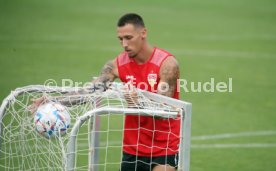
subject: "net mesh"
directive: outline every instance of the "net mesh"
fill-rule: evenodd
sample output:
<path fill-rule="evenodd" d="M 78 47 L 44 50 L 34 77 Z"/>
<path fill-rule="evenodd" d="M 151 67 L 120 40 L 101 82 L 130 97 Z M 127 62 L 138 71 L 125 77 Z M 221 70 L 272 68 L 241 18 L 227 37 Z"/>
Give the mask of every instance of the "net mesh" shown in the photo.
<path fill-rule="evenodd" d="M 162 104 L 145 97 L 141 91 L 134 88 L 131 91 L 120 84 L 116 84 L 106 91 L 102 93 L 97 93 L 77 95 L 68 95 L 72 89 L 61 89 L 45 87 L 39 89 L 34 87 L 25 91 L 20 88 L 21 93 L 8 99 L 8 102 L 1 116 L 0 157 L 0 170 L 66 170 L 67 162 L 68 142 L 71 137 L 71 132 L 74 125 L 83 115 L 92 110 L 107 107 L 112 107 L 120 109 L 141 109 L 150 111 L 166 111 L 167 115 L 162 115 L 162 117 L 176 117 L 177 113 L 175 108 L 164 103 Z M 90 119 L 84 122 L 79 129 L 77 135 L 75 157 L 75 170 L 86 170 L 90 169 L 99 170 L 118 170 L 120 166 L 122 154 L 122 142 L 125 113 L 104 112 L 99 115 L 91 114 Z M 65 135 L 61 137 L 55 136 L 49 139 L 46 139 L 35 131 L 33 114 L 30 112 L 28 107 L 32 104 L 31 99 L 35 99 L 41 97 L 42 95 L 46 97 L 48 101 L 61 99 L 72 102 L 78 99 L 78 103 L 67 107 L 71 117 L 71 124 Z M 144 112 L 143 115 L 151 115 L 152 118 L 152 112 L 148 113 Z M 172 115 L 168 113 L 173 111 L 176 115 Z M 140 113 L 136 113 L 138 116 Z"/>

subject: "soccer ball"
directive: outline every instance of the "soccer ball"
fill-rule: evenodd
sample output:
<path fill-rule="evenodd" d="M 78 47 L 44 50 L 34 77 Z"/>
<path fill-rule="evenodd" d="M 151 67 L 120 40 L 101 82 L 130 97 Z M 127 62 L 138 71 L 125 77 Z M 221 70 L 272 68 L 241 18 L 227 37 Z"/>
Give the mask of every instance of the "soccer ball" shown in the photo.
<path fill-rule="evenodd" d="M 70 115 L 64 106 L 63 107 L 60 103 L 50 102 L 49 102 L 38 107 L 37 111 L 35 113 L 34 120 L 35 124 L 35 128 L 37 132 L 46 138 L 49 139 L 54 136 L 61 136 L 65 134 L 67 129 L 69 128 L 71 117 L 70 119 Z"/>

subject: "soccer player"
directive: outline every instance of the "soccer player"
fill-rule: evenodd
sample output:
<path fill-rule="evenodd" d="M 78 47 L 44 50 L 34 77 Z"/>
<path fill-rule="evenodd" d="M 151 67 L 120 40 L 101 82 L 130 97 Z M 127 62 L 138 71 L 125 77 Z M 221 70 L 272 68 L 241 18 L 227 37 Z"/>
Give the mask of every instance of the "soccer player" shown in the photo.
<path fill-rule="evenodd" d="M 94 84 L 101 83 L 101 85 L 111 82 L 118 78 L 123 82 L 142 89 L 178 99 L 179 97 L 179 92 L 177 92 L 177 80 L 179 77 L 179 66 L 174 56 L 168 52 L 159 48 L 151 46 L 147 40 L 147 30 L 144 24 L 142 17 L 133 13 L 123 15 L 118 21 L 117 26 L 117 36 L 124 51 L 114 59 L 106 63 L 103 68 L 99 77 L 93 81 Z M 120 171 L 175 171 L 178 164 L 178 151 L 180 124 L 180 119 L 164 119 L 147 116 L 131 115 L 126 115 L 125 119 L 123 145 L 123 156 Z M 37 106 L 44 100 L 42 98 L 34 100 L 34 105 Z"/>
<path fill-rule="evenodd" d="M 119 56 L 105 64 L 99 77 L 93 82 L 99 82 L 106 83 L 112 81 L 116 78 L 120 78 L 121 82 L 128 83 L 142 89 L 178 99 L 180 94 L 177 91 L 177 80 L 179 77 L 179 65 L 173 55 L 166 51 L 156 47 L 151 46 L 147 40 L 147 28 L 146 30 L 142 17 L 136 14 L 130 13 L 131 14 L 126 14 L 120 18 L 117 24 L 117 36 L 124 51 Z M 157 119 L 153 117 L 127 115 L 125 118 L 124 137 L 123 142 L 123 157 L 121 167 L 121 171 L 151 171 L 175 171 L 178 163 L 178 152 L 180 121 L 172 119 Z"/>

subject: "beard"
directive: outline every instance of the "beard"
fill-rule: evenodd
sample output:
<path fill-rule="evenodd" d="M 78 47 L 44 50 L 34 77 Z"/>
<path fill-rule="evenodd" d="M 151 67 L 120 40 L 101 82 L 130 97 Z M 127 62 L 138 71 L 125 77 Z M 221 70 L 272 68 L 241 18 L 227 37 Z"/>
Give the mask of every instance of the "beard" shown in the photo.
<path fill-rule="evenodd" d="M 127 55 L 131 58 L 135 58 L 137 55 L 138 54 L 132 53 L 134 51 L 128 50 L 124 50 L 129 54 Z"/>
<path fill-rule="evenodd" d="M 136 54 L 129 54 L 129 56 L 128 54 L 129 58 L 134 58 L 138 55 Z"/>

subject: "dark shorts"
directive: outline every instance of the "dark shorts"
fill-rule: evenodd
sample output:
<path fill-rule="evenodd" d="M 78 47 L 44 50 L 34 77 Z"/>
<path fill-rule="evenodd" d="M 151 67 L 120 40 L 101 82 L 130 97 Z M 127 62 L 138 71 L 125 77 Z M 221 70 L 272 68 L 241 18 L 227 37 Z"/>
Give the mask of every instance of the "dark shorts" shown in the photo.
<path fill-rule="evenodd" d="M 173 167 L 177 168 L 178 164 L 178 154 L 172 155 L 163 156 L 153 157 L 136 157 L 135 155 L 131 155 L 126 153 L 123 153 L 123 156 L 120 171 L 151 171 L 155 166 L 160 165 L 169 165 Z"/>

